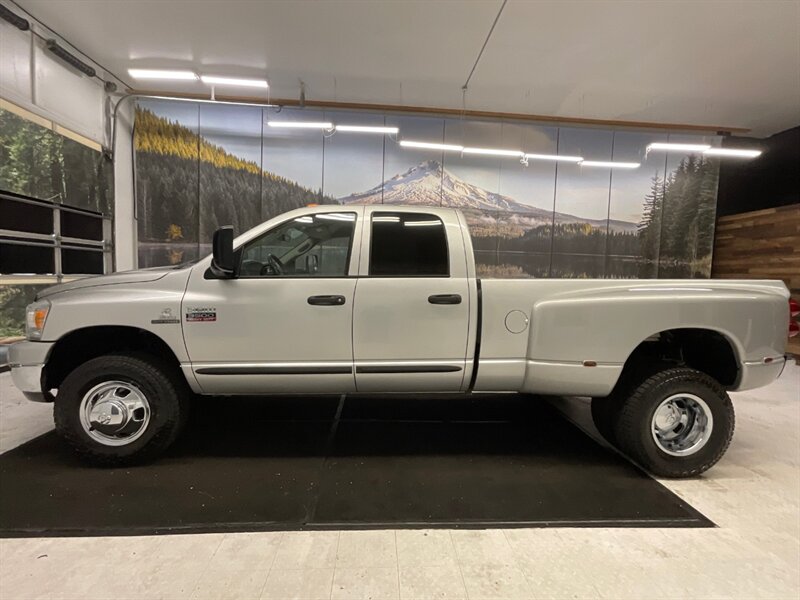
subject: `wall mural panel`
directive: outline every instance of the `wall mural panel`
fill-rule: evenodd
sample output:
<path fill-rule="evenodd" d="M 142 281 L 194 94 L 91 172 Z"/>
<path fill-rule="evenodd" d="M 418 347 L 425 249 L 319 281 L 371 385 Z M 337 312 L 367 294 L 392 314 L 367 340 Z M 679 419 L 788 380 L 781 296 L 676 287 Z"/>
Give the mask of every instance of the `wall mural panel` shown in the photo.
<path fill-rule="evenodd" d="M 718 163 L 698 156 L 645 151 L 652 141 L 719 143 L 717 138 L 583 128 L 550 127 L 518 122 L 290 108 L 281 109 L 147 100 L 138 103 L 136 127 L 136 184 L 139 213 L 139 259 L 141 267 L 180 262 L 206 254 L 215 228 L 231 223 L 239 233 L 282 212 L 311 203 L 440 205 L 461 208 L 470 226 L 479 273 L 485 277 L 709 277 Z M 402 146 L 401 139 L 483 149 L 513 149 L 532 154 L 582 156 L 588 160 L 642 163 L 638 169 L 598 167 L 530 158 L 525 166 L 519 157 Z M 314 122 L 399 128 L 399 135 L 275 127 L 269 122 Z"/>
<path fill-rule="evenodd" d="M 243 231 L 262 220 L 262 189 L 263 185 L 262 166 L 261 110 L 255 107 L 200 104 L 199 109 L 199 129 L 201 138 L 209 142 L 210 146 L 201 145 L 199 176 L 199 252 L 201 256 L 210 252 L 210 241 L 215 230 L 224 225 L 233 225 L 236 231 Z M 213 148 L 221 149 L 235 157 L 237 161 L 225 160 L 222 153 Z"/>
<path fill-rule="evenodd" d="M 384 147 L 386 143 L 384 136 L 358 132 L 342 132 L 324 137 L 322 183 L 323 193 L 326 197 L 343 204 L 355 202 L 381 203 L 384 177 Z M 381 127 L 387 126 L 383 115 L 370 114 L 342 111 L 325 111 L 324 119 L 344 125 L 355 125 Z"/>
<path fill-rule="evenodd" d="M 143 267 L 178 263 L 199 258 L 198 233 L 200 202 L 199 192 L 200 146 L 205 146 L 204 158 L 222 164 L 229 158 L 228 167 L 220 167 L 220 184 L 225 178 L 226 169 L 239 162 L 232 156 L 199 136 L 199 104 L 180 103 L 164 101 L 152 101 L 136 110 L 134 131 L 135 139 L 135 180 L 137 216 L 139 266 Z"/>

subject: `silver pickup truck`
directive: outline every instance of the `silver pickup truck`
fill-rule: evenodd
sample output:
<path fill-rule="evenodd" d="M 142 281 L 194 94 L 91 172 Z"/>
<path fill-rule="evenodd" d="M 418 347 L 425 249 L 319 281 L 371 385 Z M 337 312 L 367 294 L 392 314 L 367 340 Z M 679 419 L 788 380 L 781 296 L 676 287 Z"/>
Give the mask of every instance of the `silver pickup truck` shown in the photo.
<path fill-rule="evenodd" d="M 727 392 L 765 386 L 781 373 L 789 321 L 789 293 L 778 281 L 478 279 L 465 216 L 450 208 L 379 206 L 312 206 L 281 215 L 235 238 L 230 226 L 216 231 L 212 255 L 191 265 L 126 272 L 65 283 L 43 291 L 27 310 L 27 340 L 10 347 L 12 379 L 30 400 L 54 401 L 55 428 L 79 454 L 94 463 L 119 465 L 151 459 L 170 445 L 183 425 L 192 394 L 241 395 L 321 393 L 466 393 L 501 392 L 592 397 L 592 416 L 603 437 L 648 470 L 660 476 L 693 476 L 713 466 L 727 449 L 734 429 L 734 411 Z"/>

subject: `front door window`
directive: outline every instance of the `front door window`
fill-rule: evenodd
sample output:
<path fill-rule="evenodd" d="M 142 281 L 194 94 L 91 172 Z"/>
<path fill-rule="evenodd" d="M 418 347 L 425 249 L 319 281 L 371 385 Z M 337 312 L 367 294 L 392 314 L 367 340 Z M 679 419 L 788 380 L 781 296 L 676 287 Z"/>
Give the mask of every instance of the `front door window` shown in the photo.
<path fill-rule="evenodd" d="M 239 276 L 243 278 L 276 277 L 311 277 L 334 278 L 347 276 L 356 218 L 355 213 L 344 212 L 340 213 L 323 213 L 298 217 L 274 228 L 246 245 L 242 250 Z"/>

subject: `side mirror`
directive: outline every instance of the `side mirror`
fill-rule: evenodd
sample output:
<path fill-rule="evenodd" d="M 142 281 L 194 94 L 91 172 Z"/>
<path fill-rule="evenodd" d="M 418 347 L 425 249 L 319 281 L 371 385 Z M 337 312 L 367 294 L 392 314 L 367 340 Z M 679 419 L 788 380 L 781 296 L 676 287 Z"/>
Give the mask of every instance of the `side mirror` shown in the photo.
<path fill-rule="evenodd" d="M 233 244 L 233 226 L 224 226 L 215 231 L 213 238 L 212 250 L 213 256 L 210 267 L 211 273 L 216 277 L 222 279 L 227 279 L 235 277 L 235 270 Z"/>

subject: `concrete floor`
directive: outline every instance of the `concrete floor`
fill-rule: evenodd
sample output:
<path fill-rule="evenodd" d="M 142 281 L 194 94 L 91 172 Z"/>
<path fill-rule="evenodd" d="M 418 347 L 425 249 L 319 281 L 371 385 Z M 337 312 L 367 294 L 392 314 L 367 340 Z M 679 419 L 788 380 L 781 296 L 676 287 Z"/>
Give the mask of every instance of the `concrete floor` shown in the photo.
<path fill-rule="evenodd" d="M 714 529 L 585 529 L 575 528 L 484 530 L 408 530 L 251 533 L 128 537 L 0 539 L 0 599 L 45 598 L 263 598 L 286 599 L 613 598 L 617 599 L 690 598 L 800 599 L 800 367 L 788 364 L 782 377 L 768 388 L 733 395 L 738 426 L 730 449 L 720 463 L 700 479 L 663 482 L 720 526 Z M 24 402 L 5 374 L 0 375 L 0 451 L 6 451 L 51 428 L 51 407 Z M 591 430 L 585 401 L 565 400 L 561 408 L 582 427 Z"/>

